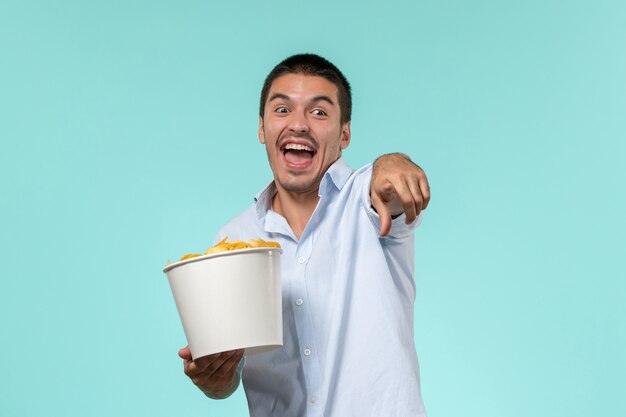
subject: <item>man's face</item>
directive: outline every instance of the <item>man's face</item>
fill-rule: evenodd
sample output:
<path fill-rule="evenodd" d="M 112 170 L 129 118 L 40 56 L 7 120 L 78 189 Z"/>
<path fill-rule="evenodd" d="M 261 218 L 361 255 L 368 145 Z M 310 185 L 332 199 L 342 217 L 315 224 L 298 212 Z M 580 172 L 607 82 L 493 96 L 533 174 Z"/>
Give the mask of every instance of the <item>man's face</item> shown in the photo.
<path fill-rule="evenodd" d="M 265 145 L 268 157 L 277 187 L 290 192 L 307 193 L 318 189 L 321 180 L 328 167 L 340 157 L 340 151 L 348 146 L 350 139 L 350 123 L 341 124 L 337 87 L 331 82 L 322 77 L 299 74 L 286 74 L 275 79 L 272 84 L 265 105 L 264 117 L 260 118 L 259 131 L 259 141 Z"/>

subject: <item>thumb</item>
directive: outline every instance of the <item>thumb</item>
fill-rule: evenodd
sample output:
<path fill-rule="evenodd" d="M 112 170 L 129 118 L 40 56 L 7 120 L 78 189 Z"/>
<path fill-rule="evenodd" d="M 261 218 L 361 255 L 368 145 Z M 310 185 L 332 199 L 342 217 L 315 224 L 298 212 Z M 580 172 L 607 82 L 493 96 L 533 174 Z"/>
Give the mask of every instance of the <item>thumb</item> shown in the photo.
<path fill-rule="evenodd" d="M 371 196 L 372 207 L 375 209 L 379 216 L 381 224 L 380 235 L 382 237 L 386 236 L 389 232 L 391 227 L 391 215 L 386 203 L 385 203 L 377 193 L 373 192 Z"/>
<path fill-rule="evenodd" d="M 188 346 L 185 347 L 181 349 L 180 349 L 178 353 L 179 357 L 185 360 L 192 360 L 192 356 L 190 350 Z"/>

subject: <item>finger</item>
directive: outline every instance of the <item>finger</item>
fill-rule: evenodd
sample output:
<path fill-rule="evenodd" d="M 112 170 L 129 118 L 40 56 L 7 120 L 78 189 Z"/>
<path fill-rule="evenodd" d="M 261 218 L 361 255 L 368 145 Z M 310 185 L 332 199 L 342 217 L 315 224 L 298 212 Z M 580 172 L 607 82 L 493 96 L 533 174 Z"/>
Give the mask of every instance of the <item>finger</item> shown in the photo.
<path fill-rule="evenodd" d="M 178 353 L 179 357 L 185 360 L 190 360 L 192 359 L 191 352 L 189 348 L 189 346 L 187 346 L 181 349 L 180 349 Z"/>
<path fill-rule="evenodd" d="M 204 372 L 209 378 L 213 378 L 216 376 L 215 374 L 220 368 L 225 363 L 231 358 L 231 352 L 223 352 L 220 357 L 211 362 L 205 369 Z"/>
<path fill-rule="evenodd" d="M 189 367 L 192 363 L 192 361 L 190 360 L 184 359 L 183 361 L 183 365 L 185 374 L 189 373 L 188 372 Z"/>
<path fill-rule="evenodd" d="M 244 350 L 240 350 L 224 352 L 221 357 L 225 360 L 219 364 L 219 360 L 214 361 L 212 365 L 220 365 L 215 369 L 208 369 L 204 372 L 190 377 L 193 383 L 201 387 L 214 387 L 210 389 L 220 390 L 225 388 L 228 384 L 232 382 L 237 368 L 243 356 Z"/>
<path fill-rule="evenodd" d="M 243 350 L 238 350 L 228 359 L 215 371 L 214 375 L 218 377 L 223 378 L 227 376 L 232 377 L 235 370 L 241 360 L 243 356 Z"/>
<path fill-rule="evenodd" d="M 431 197 L 430 188 L 428 180 L 425 174 L 421 173 L 424 175 L 419 176 L 419 186 L 421 193 L 423 197 L 423 203 L 422 208 L 424 211 L 427 207 Z"/>
<path fill-rule="evenodd" d="M 422 211 L 424 207 L 423 208 L 424 199 L 420 188 L 419 187 L 417 183 L 413 182 L 409 182 L 409 189 L 413 197 L 416 213 L 416 217 Z M 408 220 L 407 218 L 407 223 L 411 223 Z"/>
<path fill-rule="evenodd" d="M 210 366 L 210 364 L 205 362 L 189 361 L 185 361 L 185 374 L 190 377 L 193 377 L 205 373 Z M 212 369 L 208 372 L 212 373 Z"/>
<path fill-rule="evenodd" d="M 217 365 L 221 364 L 224 360 L 220 360 L 222 353 L 218 353 L 211 355 L 207 355 L 192 361 L 187 362 L 185 368 L 185 372 L 188 376 L 192 377 L 201 373 L 206 372 L 210 368 L 215 366 L 215 362 L 218 362 Z M 212 373 L 213 371 L 213 367 L 209 372 Z"/>
<path fill-rule="evenodd" d="M 382 237 L 386 236 L 389 232 L 391 227 L 391 215 L 389 210 L 386 204 L 376 192 L 372 190 L 371 199 L 372 207 L 375 209 L 379 216 L 381 224 L 380 235 Z"/>
<path fill-rule="evenodd" d="M 387 181 L 380 189 L 381 190 L 377 193 L 380 195 L 382 201 L 386 204 L 387 204 L 393 200 L 396 196 L 396 191 L 393 184 L 391 182 Z"/>
<path fill-rule="evenodd" d="M 416 207 L 414 197 L 408 185 L 403 181 L 394 184 L 396 190 L 397 196 L 400 200 L 406 217 L 406 224 L 410 223 L 414 221 L 416 217 Z"/>

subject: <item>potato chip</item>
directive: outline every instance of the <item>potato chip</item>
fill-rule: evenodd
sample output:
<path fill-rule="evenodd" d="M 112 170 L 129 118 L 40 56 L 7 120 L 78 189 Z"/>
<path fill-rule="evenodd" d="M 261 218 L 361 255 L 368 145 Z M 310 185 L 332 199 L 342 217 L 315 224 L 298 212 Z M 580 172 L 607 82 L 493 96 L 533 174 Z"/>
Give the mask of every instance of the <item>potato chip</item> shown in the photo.
<path fill-rule="evenodd" d="M 197 257 L 201 256 L 201 254 L 187 254 L 183 256 L 178 260 L 180 261 Z"/>
<path fill-rule="evenodd" d="M 279 243 L 274 241 L 266 241 L 260 238 L 258 239 L 252 239 L 247 242 L 236 240 L 229 242 L 227 236 L 215 245 L 209 248 L 202 254 L 186 254 L 178 260 L 181 261 L 199 256 L 222 252 L 240 249 L 270 247 L 279 248 L 281 247 Z"/>
<path fill-rule="evenodd" d="M 248 241 L 251 247 L 255 248 L 260 247 L 273 247 L 280 248 L 280 244 L 278 242 L 272 241 L 266 241 L 260 238 L 258 239 L 253 239 Z"/>

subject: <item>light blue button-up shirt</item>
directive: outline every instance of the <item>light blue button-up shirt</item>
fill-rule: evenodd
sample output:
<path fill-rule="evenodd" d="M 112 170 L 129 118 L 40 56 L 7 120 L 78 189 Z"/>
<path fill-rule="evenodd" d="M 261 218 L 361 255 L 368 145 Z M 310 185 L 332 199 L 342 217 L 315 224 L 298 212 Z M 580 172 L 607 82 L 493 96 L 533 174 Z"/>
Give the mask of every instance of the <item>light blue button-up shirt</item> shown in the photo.
<path fill-rule="evenodd" d="M 372 166 L 368 165 L 354 172 L 341 158 L 328 169 L 321 182 L 319 192 L 320 200 L 300 239 L 296 237 L 285 219 L 270 208 L 276 189 L 273 182 L 257 195 L 254 205 L 223 227 L 216 237 L 245 240 L 259 238 L 278 241 L 281 245 L 284 348 L 245 357 L 242 377 L 251 416 L 307 417 L 426 416 L 420 392 L 418 359 L 415 350 L 413 325 L 415 292 L 413 273 L 413 229 L 421 221 L 421 217 L 407 226 L 403 215 L 393 221 L 390 234 L 384 238 L 379 238 L 380 220 L 370 203 L 369 192 Z"/>

